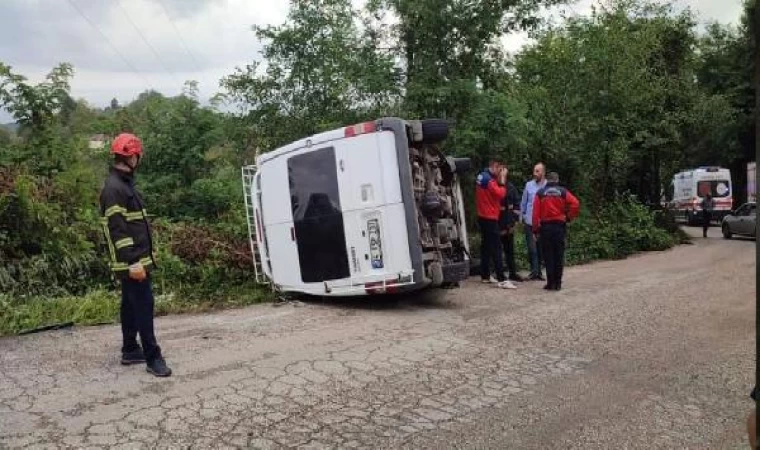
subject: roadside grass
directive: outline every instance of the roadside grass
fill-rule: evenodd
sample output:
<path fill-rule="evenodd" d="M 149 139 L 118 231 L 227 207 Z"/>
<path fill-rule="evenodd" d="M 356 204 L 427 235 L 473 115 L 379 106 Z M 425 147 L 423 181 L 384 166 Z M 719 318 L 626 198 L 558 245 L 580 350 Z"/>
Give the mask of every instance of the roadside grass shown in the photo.
<path fill-rule="evenodd" d="M 12 297 L 6 294 L 0 294 L 0 336 L 17 334 L 47 326 L 71 322 L 75 325 L 92 325 L 118 323 L 119 319 L 120 299 L 120 292 L 116 290 L 95 289 L 82 296 L 42 297 Z M 272 300 L 271 293 L 265 288 L 251 285 L 227 289 L 214 294 L 200 296 L 187 292 L 172 292 L 155 295 L 155 310 L 157 316 L 170 314 L 197 313 L 221 309 L 237 308 Z"/>
<path fill-rule="evenodd" d="M 622 196 L 595 215 L 584 211 L 578 220 L 569 225 L 566 258 L 566 265 L 582 264 L 598 260 L 621 259 L 639 252 L 664 250 L 689 241 L 688 237 L 678 226 L 670 214 L 652 211 L 628 197 Z M 185 249 L 185 257 L 196 264 L 189 264 L 167 250 L 166 244 L 160 258 L 162 262 L 154 284 L 156 303 L 156 315 L 196 313 L 220 309 L 241 307 L 273 300 L 273 296 L 269 290 L 251 282 L 249 273 L 238 267 L 234 258 L 224 264 L 204 262 L 204 258 L 213 260 L 218 257 L 216 249 L 197 261 L 193 260 L 195 248 Z M 94 286 L 84 295 L 24 295 L 0 293 L 0 336 L 16 334 L 58 324 L 88 325 L 114 323 L 119 321 L 119 290 Z M 518 268 L 525 271 L 529 267 L 524 232 L 519 226 L 515 232 L 515 251 Z M 479 235 L 470 234 L 472 257 L 479 258 Z"/>

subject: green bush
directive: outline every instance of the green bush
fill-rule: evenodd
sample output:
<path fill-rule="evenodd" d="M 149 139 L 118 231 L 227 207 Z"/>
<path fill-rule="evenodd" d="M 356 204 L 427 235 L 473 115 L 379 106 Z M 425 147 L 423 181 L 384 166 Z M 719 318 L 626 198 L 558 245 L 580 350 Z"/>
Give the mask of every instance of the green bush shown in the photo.
<path fill-rule="evenodd" d="M 655 221 L 655 213 L 631 196 L 621 195 L 604 207 L 595 216 L 585 210 L 577 220 L 568 226 L 567 264 L 576 264 L 599 259 L 617 259 L 626 257 L 641 251 L 656 251 L 668 249 L 678 242 L 677 236 L 658 226 Z"/>
<path fill-rule="evenodd" d="M 32 175 L 19 171 L 0 174 L 3 180 L 0 196 L 0 258 L 0 291 L 17 295 L 49 295 L 80 294 L 107 281 L 108 277 L 105 262 L 98 253 L 98 247 L 102 241 L 97 224 L 97 212 L 87 207 L 83 200 L 88 176 L 81 174 L 60 174 L 52 179 Z"/>
<path fill-rule="evenodd" d="M 183 197 L 185 206 L 184 215 L 200 219 L 214 220 L 233 209 L 243 210 L 243 189 L 239 169 L 228 166 L 220 169 L 210 177 L 195 180 Z"/>
<path fill-rule="evenodd" d="M 72 321 L 79 324 L 113 322 L 118 316 L 117 292 L 107 265 L 108 261 L 97 203 L 99 189 L 105 174 L 103 157 L 70 161 L 65 169 L 48 176 L 34 174 L 24 167 L 0 168 L 0 318 L 0 335 L 56 323 Z M 154 248 L 158 267 L 153 271 L 158 313 L 194 311 L 254 303 L 270 299 L 270 292 L 255 284 L 251 262 L 239 175 L 226 165 L 207 178 L 198 179 L 183 195 L 190 205 L 182 211 L 174 211 L 175 215 L 154 220 Z M 188 222 L 175 222 L 181 217 L 187 218 Z"/>
<path fill-rule="evenodd" d="M 600 210 L 596 215 L 584 209 L 579 218 L 568 226 L 568 237 L 566 251 L 566 265 L 585 263 L 596 260 L 624 258 L 638 252 L 664 250 L 684 241 L 683 232 L 677 227 L 668 226 L 666 221 L 672 220 L 662 212 L 652 211 L 632 197 L 621 195 L 616 200 Z M 518 268 L 525 270 L 529 268 L 524 232 L 520 225 L 515 232 L 515 249 Z M 476 258 L 480 258 L 480 236 L 475 232 L 470 239 L 471 255 Z"/>

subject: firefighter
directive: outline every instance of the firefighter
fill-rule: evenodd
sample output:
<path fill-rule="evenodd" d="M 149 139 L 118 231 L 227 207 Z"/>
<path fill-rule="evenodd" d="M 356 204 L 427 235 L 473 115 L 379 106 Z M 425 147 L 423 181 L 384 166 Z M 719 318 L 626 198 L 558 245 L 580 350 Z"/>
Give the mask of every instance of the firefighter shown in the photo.
<path fill-rule="evenodd" d="M 547 177 L 547 184 L 536 193 L 532 213 L 533 232 L 540 237 L 547 276 L 547 283 L 543 289 L 561 291 L 566 237 L 566 225 L 578 216 L 580 205 L 578 199 L 566 189 L 559 185 L 559 175 L 555 172 L 550 172 Z"/>
<path fill-rule="evenodd" d="M 143 151 L 140 138 L 128 133 L 121 133 L 112 143 L 111 152 L 114 157 L 113 164 L 100 195 L 100 206 L 101 218 L 111 262 L 110 267 L 115 278 L 120 282 L 122 295 L 120 312 L 123 340 L 121 364 L 126 365 L 146 363 L 148 372 L 159 377 L 168 377 L 173 372 L 166 365 L 155 337 L 153 320 L 154 306 L 150 272 L 155 266 L 151 231 L 144 205 L 134 185 L 134 174 L 140 162 Z M 137 342 L 139 333 L 141 345 Z"/>

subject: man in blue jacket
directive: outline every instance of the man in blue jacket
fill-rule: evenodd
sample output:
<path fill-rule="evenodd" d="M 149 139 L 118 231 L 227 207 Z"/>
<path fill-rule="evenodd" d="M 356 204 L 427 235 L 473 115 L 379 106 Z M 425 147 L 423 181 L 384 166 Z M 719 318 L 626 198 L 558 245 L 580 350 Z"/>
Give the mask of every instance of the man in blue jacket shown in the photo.
<path fill-rule="evenodd" d="M 541 267 L 542 263 L 541 259 L 540 245 L 538 245 L 538 238 L 533 231 L 533 206 L 536 193 L 546 185 L 546 181 L 545 177 L 546 169 L 544 164 L 540 162 L 534 166 L 533 173 L 533 179 L 526 183 L 523 193 L 520 208 L 523 219 L 524 230 L 531 270 L 530 280 L 544 280 Z"/>

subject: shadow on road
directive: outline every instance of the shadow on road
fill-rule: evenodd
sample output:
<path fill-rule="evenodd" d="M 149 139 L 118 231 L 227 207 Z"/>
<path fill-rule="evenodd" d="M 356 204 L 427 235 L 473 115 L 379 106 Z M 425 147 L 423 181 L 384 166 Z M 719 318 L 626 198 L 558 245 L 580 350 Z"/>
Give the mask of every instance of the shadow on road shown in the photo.
<path fill-rule="evenodd" d="M 748 236 L 742 236 L 734 235 L 730 240 L 740 241 L 753 242 L 753 243 L 756 242 L 756 238 L 755 238 Z"/>
<path fill-rule="evenodd" d="M 702 236 L 702 226 L 690 226 L 681 224 L 680 228 L 692 239 L 691 243 L 695 243 L 700 240 L 704 239 Z M 723 237 L 720 225 L 712 225 L 708 230 L 708 239 L 713 240 L 727 240 Z M 734 234 L 730 240 L 753 242 L 757 241 L 754 237 Z"/>
<path fill-rule="evenodd" d="M 364 296 L 338 297 L 300 296 L 295 299 L 307 304 L 350 310 L 391 310 L 414 309 L 456 309 L 460 307 L 453 302 L 448 294 L 449 290 L 433 289 L 427 289 L 422 291 L 409 293 Z"/>

